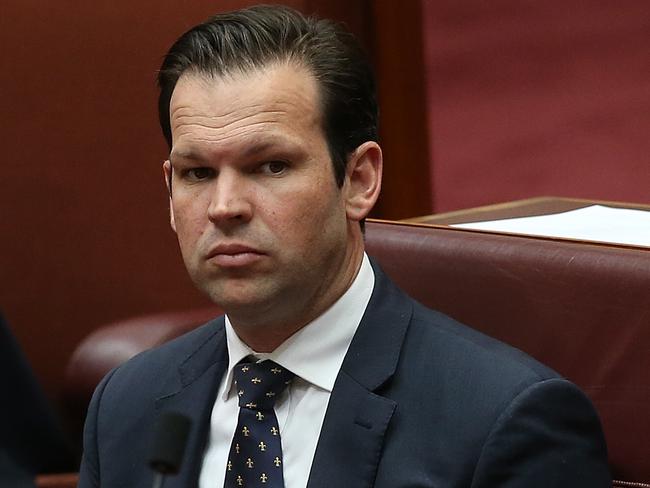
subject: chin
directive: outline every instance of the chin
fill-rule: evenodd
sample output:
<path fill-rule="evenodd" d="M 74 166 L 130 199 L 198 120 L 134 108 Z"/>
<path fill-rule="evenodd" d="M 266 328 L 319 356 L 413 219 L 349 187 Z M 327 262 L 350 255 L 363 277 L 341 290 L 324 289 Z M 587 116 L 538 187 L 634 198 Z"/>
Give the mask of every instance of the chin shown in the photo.
<path fill-rule="evenodd" d="M 241 290 L 237 291 L 233 287 L 228 290 L 213 290 L 208 289 L 203 291 L 209 296 L 210 300 L 221 308 L 228 314 L 252 312 L 257 313 L 265 308 L 268 300 L 263 298 L 260 292 L 253 292 Z"/>
<path fill-rule="evenodd" d="M 253 315 L 261 317 L 271 312 L 273 308 L 286 303 L 289 291 L 279 280 L 269 280 L 264 277 L 246 278 L 236 278 L 232 277 L 226 278 L 222 276 L 218 279 L 211 279 L 195 280 L 196 287 L 209 297 L 211 301 L 228 314 Z"/>

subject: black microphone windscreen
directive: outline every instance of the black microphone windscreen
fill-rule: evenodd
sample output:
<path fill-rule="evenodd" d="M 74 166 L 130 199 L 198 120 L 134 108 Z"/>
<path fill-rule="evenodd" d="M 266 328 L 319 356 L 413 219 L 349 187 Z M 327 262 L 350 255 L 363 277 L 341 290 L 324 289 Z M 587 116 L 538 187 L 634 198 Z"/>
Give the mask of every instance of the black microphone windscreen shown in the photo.
<path fill-rule="evenodd" d="M 190 419 L 181 414 L 173 412 L 166 412 L 159 417 L 154 433 L 149 464 L 152 469 L 162 474 L 175 474 L 179 471 L 183 457 L 191 424 Z"/>

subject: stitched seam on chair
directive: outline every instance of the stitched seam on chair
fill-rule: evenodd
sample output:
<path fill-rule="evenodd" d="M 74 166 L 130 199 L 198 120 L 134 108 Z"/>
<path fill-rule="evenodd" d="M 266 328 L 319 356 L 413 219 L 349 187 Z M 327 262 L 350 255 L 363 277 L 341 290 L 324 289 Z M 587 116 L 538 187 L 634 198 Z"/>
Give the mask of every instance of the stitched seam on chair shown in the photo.
<path fill-rule="evenodd" d="M 639 482 L 630 482 L 619 480 L 614 480 L 613 482 L 613 486 L 616 487 L 620 487 L 641 488 L 650 488 L 650 484 Z"/>

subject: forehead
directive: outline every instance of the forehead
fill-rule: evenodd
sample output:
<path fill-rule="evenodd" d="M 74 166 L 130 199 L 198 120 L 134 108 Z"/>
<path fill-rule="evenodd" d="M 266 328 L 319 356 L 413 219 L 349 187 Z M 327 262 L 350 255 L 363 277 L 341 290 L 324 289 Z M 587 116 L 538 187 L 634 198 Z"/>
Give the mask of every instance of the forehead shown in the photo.
<path fill-rule="evenodd" d="M 234 138 L 268 136 L 281 134 L 287 137 L 304 137 L 308 132 L 321 127 L 317 82 L 313 75 L 304 68 L 287 62 L 244 73 L 236 73 L 221 77 L 189 72 L 179 78 L 170 102 L 170 119 L 172 131 L 173 146 L 188 142 L 223 142 Z"/>

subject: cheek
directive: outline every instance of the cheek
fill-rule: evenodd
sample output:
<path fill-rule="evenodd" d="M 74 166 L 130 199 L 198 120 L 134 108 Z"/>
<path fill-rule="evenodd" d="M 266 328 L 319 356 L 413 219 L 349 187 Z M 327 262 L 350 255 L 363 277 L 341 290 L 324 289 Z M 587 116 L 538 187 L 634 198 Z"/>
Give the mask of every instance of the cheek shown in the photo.
<path fill-rule="evenodd" d="M 292 248 L 301 250 L 301 254 L 308 253 L 323 245 L 335 236 L 340 237 L 340 232 L 345 232 L 347 220 L 343 200 L 337 187 L 333 190 L 325 185 L 315 186 L 306 191 L 295 193 L 287 197 L 289 202 L 284 205 L 278 205 L 270 216 L 278 238 L 287 244 L 292 243 Z"/>
<path fill-rule="evenodd" d="M 174 217 L 177 237 L 184 256 L 192 251 L 197 246 L 205 225 L 205 212 L 198 208 L 198 205 L 184 205 L 182 201 L 174 204 Z"/>

